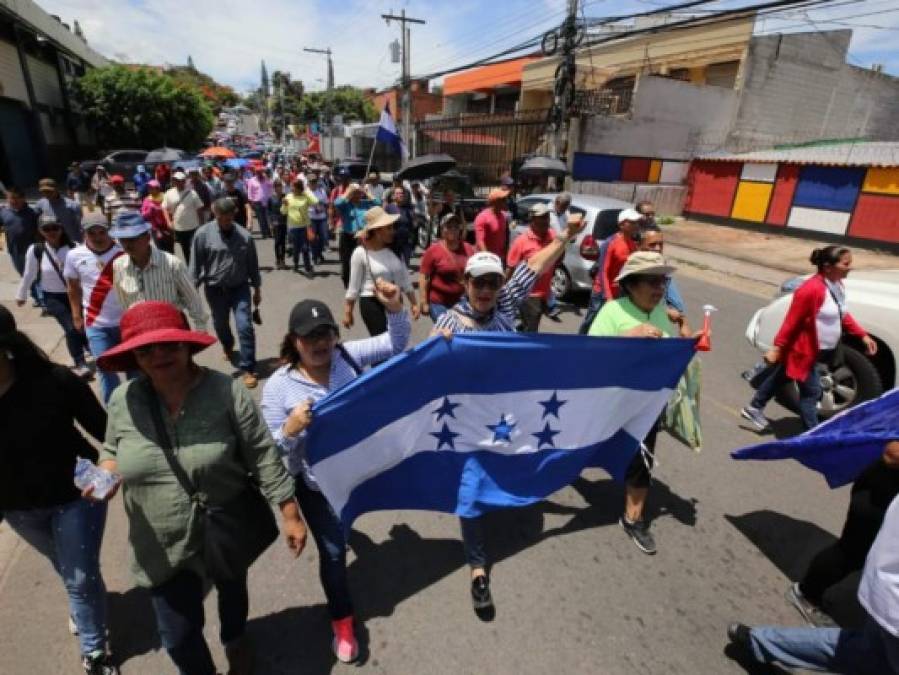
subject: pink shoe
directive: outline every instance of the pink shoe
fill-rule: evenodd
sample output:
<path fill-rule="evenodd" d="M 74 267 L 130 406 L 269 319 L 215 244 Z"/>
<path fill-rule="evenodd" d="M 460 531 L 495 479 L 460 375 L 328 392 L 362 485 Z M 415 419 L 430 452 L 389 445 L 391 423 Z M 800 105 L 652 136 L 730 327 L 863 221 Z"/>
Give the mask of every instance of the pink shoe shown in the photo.
<path fill-rule="evenodd" d="M 339 620 L 332 621 L 332 628 L 335 637 L 332 644 L 332 648 L 338 660 L 345 663 L 352 663 L 358 658 L 358 644 L 354 634 L 353 621 L 352 615 Z"/>

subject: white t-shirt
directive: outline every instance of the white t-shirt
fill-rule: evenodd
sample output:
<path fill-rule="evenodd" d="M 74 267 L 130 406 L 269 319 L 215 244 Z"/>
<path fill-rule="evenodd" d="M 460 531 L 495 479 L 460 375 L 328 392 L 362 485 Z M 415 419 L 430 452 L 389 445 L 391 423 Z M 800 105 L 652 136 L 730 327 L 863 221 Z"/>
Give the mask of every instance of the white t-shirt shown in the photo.
<path fill-rule="evenodd" d="M 44 251 L 40 261 L 40 269 L 41 275 L 40 286 L 43 291 L 51 293 L 67 293 L 67 288 L 65 282 L 57 272 L 51 261 L 55 261 L 61 274 L 63 273 L 66 257 L 70 250 L 68 246 L 62 246 L 54 251 L 48 244 L 44 243 Z M 38 262 L 35 254 L 34 245 L 30 245 L 26 253 L 25 266 L 20 284 L 16 294 L 16 300 L 24 301 L 32 284 L 36 280 L 38 271 Z"/>
<path fill-rule="evenodd" d="M 350 264 L 350 278 L 345 298 L 350 299 L 355 299 L 360 296 L 369 297 L 374 296 L 374 279 L 381 278 L 397 285 L 404 294 L 411 291 L 412 287 L 407 269 L 404 264 L 390 249 L 386 247 L 376 251 L 366 249 L 360 244 L 352 254 Z"/>
<path fill-rule="evenodd" d="M 119 326 L 123 311 L 113 287 L 113 260 L 124 253 L 118 243 L 102 254 L 97 254 L 83 244 L 76 247 L 68 253 L 63 271 L 66 278 L 79 281 L 82 289 L 82 302 L 86 327 L 106 328 Z"/>
<path fill-rule="evenodd" d="M 172 221 L 175 231 L 191 231 L 197 229 L 200 224 L 197 210 L 203 208 L 203 202 L 194 190 L 186 189 L 179 193 L 178 189 L 173 187 L 166 191 L 163 202 L 164 208 L 172 215 Z"/>
<path fill-rule="evenodd" d="M 890 504 L 879 532 L 867 556 L 858 592 L 858 600 L 867 612 L 884 630 L 893 635 L 899 637 L 899 497 L 895 497 Z"/>
<path fill-rule="evenodd" d="M 830 350 L 836 348 L 840 340 L 842 330 L 839 308 L 830 292 L 826 290 L 824 302 L 819 311 L 816 317 L 816 327 L 819 346 L 819 350 Z"/>

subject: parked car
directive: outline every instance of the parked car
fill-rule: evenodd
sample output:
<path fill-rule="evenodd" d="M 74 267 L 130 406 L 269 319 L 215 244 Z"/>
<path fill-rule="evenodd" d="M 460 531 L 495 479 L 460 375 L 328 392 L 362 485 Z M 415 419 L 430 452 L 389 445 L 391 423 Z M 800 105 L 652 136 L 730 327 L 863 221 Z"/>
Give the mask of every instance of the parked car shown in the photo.
<path fill-rule="evenodd" d="M 172 165 L 176 162 L 194 159 L 194 155 L 183 150 L 175 148 L 164 147 L 152 150 L 146 154 L 145 161 L 143 162 L 146 166 L 148 171 L 152 172 L 158 164 L 166 163 Z"/>
<path fill-rule="evenodd" d="M 621 210 L 633 207 L 629 203 L 619 200 L 595 195 L 573 194 L 570 212 L 584 215 L 587 225 L 568 249 L 554 272 L 552 284 L 553 291 L 558 298 L 563 298 L 576 291 L 588 291 L 592 287 L 593 279 L 590 272 L 598 257 L 599 242 L 617 231 L 617 217 Z M 552 206 L 556 193 L 539 193 L 519 198 L 516 202 L 516 212 L 513 217 L 512 241 L 527 230 L 530 208 L 540 202 Z M 555 227 L 557 235 L 559 230 Z"/>
<path fill-rule="evenodd" d="M 849 335 L 843 337 L 844 365 L 832 370 L 819 363 L 823 395 L 818 407 L 820 418 L 825 419 L 860 402 L 877 397 L 886 390 L 898 386 L 896 357 L 899 353 L 899 269 L 891 270 L 854 271 L 845 281 L 848 307 L 854 317 L 878 344 L 878 354 L 868 358 L 860 341 Z M 773 301 L 756 312 L 747 326 L 746 339 L 763 353 L 770 348 L 787 312 L 794 290 L 808 277 L 794 277 L 784 282 Z M 777 394 L 777 400 L 788 409 L 798 410 L 798 388 L 791 381 Z"/>
<path fill-rule="evenodd" d="M 130 180 L 131 177 L 136 171 L 137 166 L 144 163 L 148 154 L 147 150 L 131 149 L 113 150 L 99 160 L 86 160 L 80 162 L 81 166 L 86 173 L 92 176 L 97 167 L 103 165 L 109 175 L 119 174 Z"/>

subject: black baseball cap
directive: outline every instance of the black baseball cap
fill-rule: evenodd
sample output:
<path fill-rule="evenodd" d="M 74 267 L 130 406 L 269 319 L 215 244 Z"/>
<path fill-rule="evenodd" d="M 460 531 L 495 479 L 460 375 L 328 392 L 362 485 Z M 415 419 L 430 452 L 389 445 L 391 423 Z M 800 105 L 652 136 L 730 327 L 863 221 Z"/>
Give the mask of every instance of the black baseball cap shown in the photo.
<path fill-rule="evenodd" d="M 326 304 L 319 300 L 302 300 L 294 306 L 289 316 L 289 329 L 291 333 L 302 337 L 307 335 L 322 326 L 327 326 L 338 332 L 338 326 L 330 310 Z"/>

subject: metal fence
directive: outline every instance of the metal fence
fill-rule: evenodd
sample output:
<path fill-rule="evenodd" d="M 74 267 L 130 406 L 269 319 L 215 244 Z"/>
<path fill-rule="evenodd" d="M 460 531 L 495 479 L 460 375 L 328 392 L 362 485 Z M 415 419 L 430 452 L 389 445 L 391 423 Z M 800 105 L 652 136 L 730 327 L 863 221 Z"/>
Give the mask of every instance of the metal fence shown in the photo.
<path fill-rule="evenodd" d="M 491 114 L 462 115 L 421 122 L 414 126 L 416 155 L 435 153 L 447 153 L 456 160 L 458 170 L 470 177 L 474 186 L 495 185 L 502 175 L 510 171 L 513 160 L 536 151 L 544 139 L 548 111 L 544 109 L 511 112 L 498 112 Z"/>

